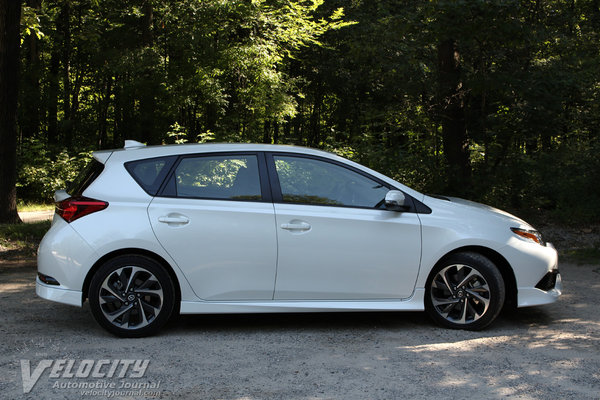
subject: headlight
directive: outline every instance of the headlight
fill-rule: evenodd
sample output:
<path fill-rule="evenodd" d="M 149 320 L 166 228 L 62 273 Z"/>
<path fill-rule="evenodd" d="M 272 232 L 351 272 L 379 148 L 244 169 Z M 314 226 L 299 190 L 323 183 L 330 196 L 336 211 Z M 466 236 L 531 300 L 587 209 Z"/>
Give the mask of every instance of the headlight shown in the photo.
<path fill-rule="evenodd" d="M 529 230 L 520 228 L 516 228 L 512 227 L 511 231 L 523 239 L 537 243 L 543 246 L 547 245 L 546 244 L 543 239 L 541 235 L 538 231 L 534 230 Z"/>

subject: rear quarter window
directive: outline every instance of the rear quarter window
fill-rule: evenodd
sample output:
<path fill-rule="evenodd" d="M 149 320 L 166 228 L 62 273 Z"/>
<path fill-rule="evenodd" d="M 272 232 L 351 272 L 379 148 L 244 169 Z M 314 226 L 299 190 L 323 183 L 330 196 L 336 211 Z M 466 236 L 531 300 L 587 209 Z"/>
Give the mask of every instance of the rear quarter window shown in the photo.
<path fill-rule="evenodd" d="M 104 168 L 104 164 L 93 158 L 79 174 L 75 180 L 67 187 L 67 193 L 72 196 L 81 196 L 84 190 L 100 175 Z"/>
<path fill-rule="evenodd" d="M 150 195 L 155 196 L 158 192 L 161 186 L 161 185 L 176 159 L 176 156 L 171 156 L 169 157 L 163 157 L 139 160 L 129 162 L 125 163 L 125 167 L 130 174 L 139 185 Z"/>

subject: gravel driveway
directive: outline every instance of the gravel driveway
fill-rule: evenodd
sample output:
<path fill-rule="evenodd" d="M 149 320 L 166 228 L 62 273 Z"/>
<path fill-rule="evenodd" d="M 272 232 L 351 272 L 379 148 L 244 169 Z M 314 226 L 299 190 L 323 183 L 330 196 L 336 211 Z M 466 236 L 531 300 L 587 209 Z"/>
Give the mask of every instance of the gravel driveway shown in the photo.
<path fill-rule="evenodd" d="M 167 326 L 159 336 L 140 339 L 119 339 L 109 335 L 94 322 L 87 304 L 82 309 L 45 301 L 36 297 L 33 279 L 36 267 L 32 262 L 16 263 L 0 262 L 0 296 L 2 307 L 0 318 L 0 398 L 67 399 L 115 397 L 129 399 L 148 397 L 171 399 L 384 399 L 440 398 L 600 399 L 600 266 L 561 265 L 565 294 L 558 303 L 501 316 L 497 322 L 483 332 L 452 331 L 435 327 L 423 313 L 302 314 L 227 316 L 185 316 Z M 107 375 L 108 363 L 118 364 L 122 360 L 150 360 L 141 378 L 135 378 L 128 369 L 125 376 L 97 379 L 90 376 L 77 378 L 64 377 L 65 366 L 70 362 L 79 367 L 92 363 Z M 23 374 L 30 383 L 36 368 L 43 373 L 28 394 L 23 391 Z M 81 390 L 82 385 L 113 386 L 117 389 Z M 122 384 L 127 388 L 144 387 L 138 391 L 119 391 Z M 22 361 L 31 367 L 22 374 Z"/>
<path fill-rule="evenodd" d="M 55 212 L 53 208 L 52 210 L 39 211 L 23 212 L 19 212 L 19 216 L 24 223 L 38 222 L 43 221 L 47 221 L 51 220 Z"/>

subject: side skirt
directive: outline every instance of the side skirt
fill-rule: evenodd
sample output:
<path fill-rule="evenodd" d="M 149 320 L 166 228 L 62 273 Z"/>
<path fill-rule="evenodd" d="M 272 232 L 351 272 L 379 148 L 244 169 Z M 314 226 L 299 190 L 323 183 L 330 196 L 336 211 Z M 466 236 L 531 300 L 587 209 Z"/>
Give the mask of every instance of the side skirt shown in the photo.
<path fill-rule="evenodd" d="M 282 313 L 305 312 L 345 312 L 368 311 L 423 311 L 425 289 L 416 289 L 411 298 L 400 300 L 387 300 L 337 301 L 323 300 L 299 301 L 295 300 L 279 301 L 250 301 L 246 302 L 240 301 L 231 302 L 223 301 L 200 301 L 196 302 L 188 301 L 181 301 L 180 314 L 216 314 L 239 313 Z"/>

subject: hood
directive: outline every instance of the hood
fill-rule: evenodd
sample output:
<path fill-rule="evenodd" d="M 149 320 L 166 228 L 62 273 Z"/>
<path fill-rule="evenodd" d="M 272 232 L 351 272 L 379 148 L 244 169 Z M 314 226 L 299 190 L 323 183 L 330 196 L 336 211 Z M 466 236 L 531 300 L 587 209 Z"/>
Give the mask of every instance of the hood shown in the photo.
<path fill-rule="evenodd" d="M 432 195 L 428 195 L 429 197 L 449 203 L 465 211 L 469 211 L 488 216 L 494 216 L 516 227 L 523 227 L 529 229 L 534 229 L 530 224 L 519 218 L 507 212 L 487 205 L 464 199 L 456 197 Z"/>

